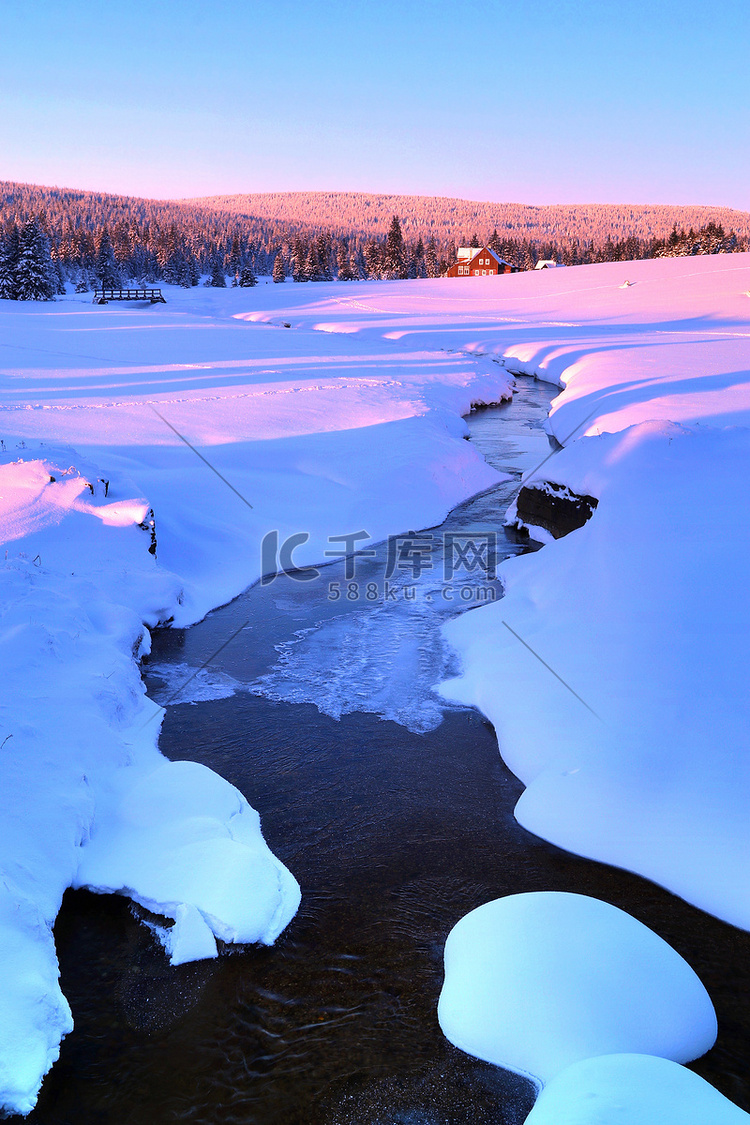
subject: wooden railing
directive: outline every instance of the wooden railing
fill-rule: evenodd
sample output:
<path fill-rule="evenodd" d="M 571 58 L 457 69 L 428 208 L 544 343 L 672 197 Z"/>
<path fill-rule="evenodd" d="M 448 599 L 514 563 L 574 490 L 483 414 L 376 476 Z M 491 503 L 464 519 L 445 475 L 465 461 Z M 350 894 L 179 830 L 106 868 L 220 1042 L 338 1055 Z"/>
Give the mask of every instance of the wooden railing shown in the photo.
<path fill-rule="evenodd" d="M 93 303 L 100 304 L 105 304 L 111 301 L 148 301 L 152 303 L 167 303 L 160 288 L 146 288 L 120 289 L 104 287 L 94 292 Z"/>

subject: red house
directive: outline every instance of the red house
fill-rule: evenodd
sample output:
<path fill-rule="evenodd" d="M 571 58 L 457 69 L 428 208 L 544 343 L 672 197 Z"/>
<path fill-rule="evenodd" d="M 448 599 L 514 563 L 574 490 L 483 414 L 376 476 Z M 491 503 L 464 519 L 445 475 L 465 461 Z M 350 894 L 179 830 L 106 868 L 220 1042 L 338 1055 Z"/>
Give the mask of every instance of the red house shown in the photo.
<path fill-rule="evenodd" d="M 487 247 L 460 247 L 457 252 L 457 260 L 448 270 L 445 276 L 449 277 L 472 276 L 489 276 L 507 273 L 516 272 L 516 268 L 498 256 L 494 251 Z"/>

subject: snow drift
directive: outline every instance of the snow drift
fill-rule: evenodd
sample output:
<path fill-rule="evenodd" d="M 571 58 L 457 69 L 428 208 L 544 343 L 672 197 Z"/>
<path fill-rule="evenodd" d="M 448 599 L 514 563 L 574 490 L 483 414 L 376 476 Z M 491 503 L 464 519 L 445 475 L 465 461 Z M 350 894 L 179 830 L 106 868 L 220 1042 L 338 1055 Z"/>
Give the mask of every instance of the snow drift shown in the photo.
<path fill-rule="evenodd" d="M 596 1057 L 574 1064 L 559 1074 L 541 1093 L 526 1121 L 527 1125 L 623 1125 L 748 1125 L 750 1117 L 697 1075 L 681 1066 L 662 1058 L 636 1054 L 619 1054 Z"/>
<path fill-rule="evenodd" d="M 487 903 L 465 915 L 450 932 L 445 945 L 445 979 L 438 1007 L 440 1026 L 450 1042 L 476 1057 L 546 1082 L 575 1062 L 596 1055 L 622 1053 L 652 1054 L 685 1063 L 705 1053 L 713 1044 L 717 1031 L 716 1017 L 707 992 L 689 965 L 661 938 L 637 920 L 610 904 L 582 895 L 559 892 L 535 892 L 510 896 Z"/>

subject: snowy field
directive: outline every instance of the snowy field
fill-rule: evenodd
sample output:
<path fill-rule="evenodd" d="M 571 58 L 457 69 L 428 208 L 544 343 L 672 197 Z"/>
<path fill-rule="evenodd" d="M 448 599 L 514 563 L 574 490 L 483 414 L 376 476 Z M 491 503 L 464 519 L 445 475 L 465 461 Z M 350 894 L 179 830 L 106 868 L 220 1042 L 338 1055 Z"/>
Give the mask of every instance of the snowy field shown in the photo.
<path fill-rule="evenodd" d="M 4 530 L 0 850 L 0 1105 L 26 1113 L 71 1021 L 59 987 L 51 928 L 66 886 L 121 891 L 176 924 L 160 933 L 173 962 L 216 954 L 216 940 L 272 942 L 297 910 L 300 889 L 263 843 L 258 815 L 230 785 L 195 764 L 165 762 L 156 749 L 160 710 L 144 696 L 136 663 L 156 622 L 192 623 L 260 577 L 263 536 L 297 534 L 296 565 L 324 562 L 329 537 L 365 530 L 372 539 L 439 523 L 454 505 L 499 480 L 463 437 L 470 404 L 508 397 L 514 372 L 532 374 L 565 388 L 552 409 L 551 430 L 566 449 L 541 467 L 538 476 L 598 498 L 597 512 L 582 529 L 504 567 L 505 599 L 451 621 L 445 633 L 462 658 L 462 675 L 441 689 L 453 698 L 478 705 L 496 726 L 502 756 L 527 787 L 516 814 L 530 830 L 570 850 L 638 871 L 724 919 L 750 928 L 747 734 L 747 480 L 750 455 L 750 256 L 739 255 L 592 266 L 483 279 L 273 286 L 250 289 L 167 289 L 168 305 L 96 307 L 84 296 L 43 304 L 0 303 L 0 492 Z M 153 509 L 158 554 L 149 553 Z"/>

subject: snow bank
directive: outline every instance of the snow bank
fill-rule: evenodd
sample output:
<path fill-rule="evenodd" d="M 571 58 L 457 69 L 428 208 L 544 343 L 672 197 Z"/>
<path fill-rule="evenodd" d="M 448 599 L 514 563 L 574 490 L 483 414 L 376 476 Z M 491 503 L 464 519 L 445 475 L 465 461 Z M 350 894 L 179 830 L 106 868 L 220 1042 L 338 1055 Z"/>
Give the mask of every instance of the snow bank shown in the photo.
<path fill-rule="evenodd" d="M 697 1075 L 681 1066 L 661 1058 L 636 1054 L 618 1054 L 593 1058 L 576 1063 L 558 1075 L 541 1093 L 526 1121 L 527 1125 L 658 1125 L 748 1125 L 750 1117 Z"/>
<path fill-rule="evenodd" d="M 445 948 L 445 979 L 438 1007 L 438 1018 L 444 1034 L 454 1045 L 477 1057 L 546 1082 L 573 1063 L 596 1055 L 635 1051 L 685 1062 L 700 1056 L 712 1046 L 717 1032 L 715 1012 L 705 989 L 689 965 L 654 932 L 618 908 L 587 896 L 558 892 L 536 892 L 510 896 L 487 903 L 464 916 L 449 934 Z"/>
<path fill-rule="evenodd" d="M 179 576 L 185 596 L 174 610 L 176 625 L 192 624 L 211 609 L 232 599 L 261 576 L 260 542 L 269 531 L 310 537 L 294 551 L 294 561 L 302 566 L 325 561 L 329 536 L 367 530 L 374 542 L 405 530 L 439 524 L 456 504 L 502 479 L 466 440 L 463 418 L 473 405 L 511 397 L 512 379 L 499 363 L 439 349 L 404 349 L 384 340 L 271 327 L 242 319 L 246 310 L 292 286 L 260 286 L 253 290 L 168 289 L 168 304 L 146 308 L 99 306 L 76 299 L 41 305 L 0 302 L 7 378 L 0 381 L 0 435 L 8 448 L 34 441 L 66 442 L 93 463 L 128 476 L 156 512 L 159 561 Z"/>
<path fill-rule="evenodd" d="M 750 927 L 747 857 L 750 852 L 750 762 L 745 751 L 750 715 L 747 644 L 750 606 L 745 595 L 750 528 L 740 513 L 746 510 L 750 432 L 739 429 L 722 432 L 655 423 L 635 426 L 620 434 L 580 439 L 543 467 L 549 478 L 600 498 L 598 507 L 586 526 L 500 569 L 506 596 L 494 605 L 451 621 L 444 632 L 461 654 L 463 675 L 441 689 L 450 698 L 478 706 L 494 722 L 503 758 L 527 787 L 515 811 L 522 825 L 568 850 L 638 871 L 704 909 L 742 927 Z"/>
<path fill-rule="evenodd" d="M 297 884 L 262 842 L 258 817 L 234 788 L 203 767 L 188 763 L 166 763 L 156 748 L 161 711 L 146 698 L 135 658 L 149 646 L 144 623 L 152 625 L 171 616 L 181 597 L 178 579 L 159 568 L 150 552 L 150 530 L 138 526 L 149 507 L 128 482 L 109 472 L 106 479 L 69 449 L 42 447 L 6 454 L 0 466 L 0 496 L 7 553 L 0 567 L 0 1030 L 0 1108 L 25 1114 L 32 1108 L 43 1076 L 58 1056 L 59 1041 L 72 1027 L 70 1011 L 59 987 L 52 927 L 66 887 L 122 891 L 176 922 L 167 940 L 173 962 L 216 954 L 215 936 L 227 941 L 272 941 L 295 912 L 300 898 Z"/>
<path fill-rule="evenodd" d="M 42 1077 L 58 1058 L 60 1039 L 74 1028 L 70 1009 L 59 987 L 57 963 L 50 925 L 30 898 L 19 892 L 7 877 L 2 877 L 0 888 L 0 1070 L 0 1109 L 26 1114 L 33 1108 Z"/>

